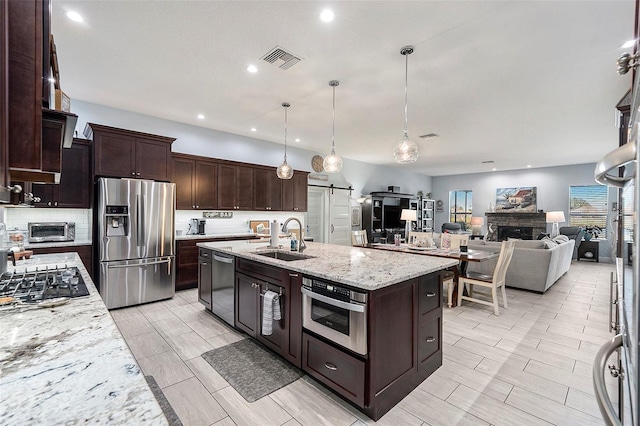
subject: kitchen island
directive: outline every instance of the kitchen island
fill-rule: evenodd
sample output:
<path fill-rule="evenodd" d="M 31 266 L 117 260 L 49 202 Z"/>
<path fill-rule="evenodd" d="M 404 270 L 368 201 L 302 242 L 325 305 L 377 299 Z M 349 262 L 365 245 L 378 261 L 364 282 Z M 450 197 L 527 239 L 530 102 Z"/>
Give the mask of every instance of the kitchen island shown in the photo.
<path fill-rule="evenodd" d="M 234 304 L 234 325 L 319 381 L 376 421 L 409 393 L 442 364 L 442 270 L 458 264 L 457 260 L 393 252 L 357 247 L 348 247 L 310 242 L 302 254 L 283 249 L 268 248 L 265 242 L 231 241 L 199 244 L 200 252 L 199 296 L 205 307 L 209 301 L 216 314 L 216 275 L 208 266 L 221 256 L 234 258 L 233 298 L 221 292 L 222 299 Z M 272 333 L 264 333 L 261 327 L 267 291 L 278 293 L 282 319 L 272 321 Z M 289 247 L 288 240 L 280 240 L 281 247 Z M 214 296 L 204 302 L 207 293 Z"/>
<path fill-rule="evenodd" d="M 77 267 L 89 291 L 89 296 L 72 299 L 67 304 L 50 308 L 39 308 L 32 305 L 0 306 L 0 425 L 48 424 L 133 424 L 166 425 L 167 421 L 133 356 L 111 317 L 86 270 L 76 252 L 63 254 L 38 255 L 29 260 L 18 262 L 17 269 L 33 266 L 65 265 Z"/>

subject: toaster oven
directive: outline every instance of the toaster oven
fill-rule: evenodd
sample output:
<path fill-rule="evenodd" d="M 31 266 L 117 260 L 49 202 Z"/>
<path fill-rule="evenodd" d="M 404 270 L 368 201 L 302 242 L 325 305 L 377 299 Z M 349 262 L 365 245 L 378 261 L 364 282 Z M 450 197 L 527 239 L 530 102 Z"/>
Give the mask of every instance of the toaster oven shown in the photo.
<path fill-rule="evenodd" d="M 36 223 L 28 223 L 29 242 L 33 243 L 46 242 L 54 242 L 75 241 L 75 222 L 38 222 Z"/>

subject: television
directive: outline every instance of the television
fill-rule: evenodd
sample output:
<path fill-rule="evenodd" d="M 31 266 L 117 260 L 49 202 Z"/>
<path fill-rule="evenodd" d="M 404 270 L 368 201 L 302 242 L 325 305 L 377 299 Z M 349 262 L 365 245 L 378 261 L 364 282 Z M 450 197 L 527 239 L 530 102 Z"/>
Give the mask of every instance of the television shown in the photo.
<path fill-rule="evenodd" d="M 400 228 L 405 228 L 405 221 L 401 221 L 400 219 L 402 211 L 402 206 L 393 206 L 385 205 L 383 209 L 383 229 Z"/>

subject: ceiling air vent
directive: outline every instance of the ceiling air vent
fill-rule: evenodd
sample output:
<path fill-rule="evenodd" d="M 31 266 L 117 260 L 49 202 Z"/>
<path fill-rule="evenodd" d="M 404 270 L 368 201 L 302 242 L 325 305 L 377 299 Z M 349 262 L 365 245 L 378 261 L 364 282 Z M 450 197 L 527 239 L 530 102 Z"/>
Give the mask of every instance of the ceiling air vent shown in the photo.
<path fill-rule="evenodd" d="M 267 62 L 275 65 L 284 70 L 288 69 L 302 60 L 301 58 L 292 53 L 287 51 L 279 46 L 277 46 L 263 56 L 261 59 Z"/>
<path fill-rule="evenodd" d="M 439 135 L 434 133 L 430 133 L 428 134 L 420 135 L 419 138 L 432 138 L 439 137 Z"/>

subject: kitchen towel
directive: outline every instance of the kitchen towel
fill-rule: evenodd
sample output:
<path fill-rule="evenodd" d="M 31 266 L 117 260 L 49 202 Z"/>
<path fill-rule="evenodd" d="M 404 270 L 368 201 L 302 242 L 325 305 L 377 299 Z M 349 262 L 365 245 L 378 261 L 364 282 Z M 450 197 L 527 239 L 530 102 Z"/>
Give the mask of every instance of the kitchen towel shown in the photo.
<path fill-rule="evenodd" d="M 262 335 L 268 336 L 273 333 L 273 321 L 279 321 L 281 318 L 281 312 L 280 308 L 279 295 L 272 291 L 266 291 L 263 297 Z"/>
<path fill-rule="evenodd" d="M 270 225 L 270 247 L 278 247 L 279 243 L 279 239 L 280 229 L 279 224 L 275 219 Z"/>

